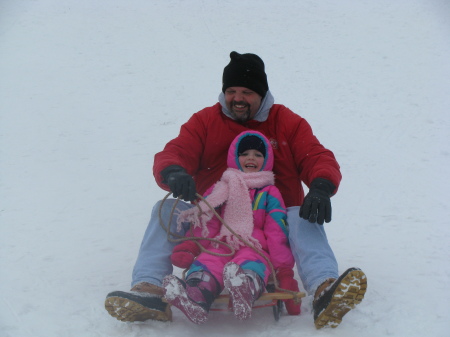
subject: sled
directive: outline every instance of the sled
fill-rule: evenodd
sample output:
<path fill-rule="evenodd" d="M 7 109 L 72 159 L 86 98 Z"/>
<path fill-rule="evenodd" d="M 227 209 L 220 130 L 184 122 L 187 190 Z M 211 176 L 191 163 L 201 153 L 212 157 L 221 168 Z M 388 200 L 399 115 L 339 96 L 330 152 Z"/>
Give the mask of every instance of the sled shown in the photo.
<path fill-rule="evenodd" d="M 279 321 L 284 306 L 283 304 L 283 300 L 292 299 L 295 297 L 301 302 L 301 298 L 307 296 L 302 292 L 298 292 L 294 294 L 290 293 L 282 292 L 276 292 L 275 287 L 273 283 L 269 283 L 266 287 L 267 292 L 263 293 L 253 306 L 253 309 L 263 308 L 268 307 L 272 307 L 274 317 L 275 321 Z M 229 295 L 227 294 L 221 294 L 214 301 L 210 311 L 232 311 L 232 307 Z M 226 308 L 223 307 L 223 304 L 227 304 Z"/>
<path fill-rule="evenodd" d="M 272 307 L 274 317 L 275 321 L 279 321 L 284 306 L 283 304 L 283 300 L 294 299 L 294 296 L 292 293 L 276 292 L 273 284 L 268 284 L 266 288 L 267 292 L 263 293 L 253 306 L 253 309 L 263 308 L 268 307 Z M 210 311 L 232 311 L 232 308 L 229 295 L 227 294 L 221 294 L 216 298 Z M 298 292 L 295 296 L 298 300 L 306 296 L 304 292 Z M 227 308 L 217 307 L 217 303 L 220 307 L 220 304 L 227 304 Z"/>

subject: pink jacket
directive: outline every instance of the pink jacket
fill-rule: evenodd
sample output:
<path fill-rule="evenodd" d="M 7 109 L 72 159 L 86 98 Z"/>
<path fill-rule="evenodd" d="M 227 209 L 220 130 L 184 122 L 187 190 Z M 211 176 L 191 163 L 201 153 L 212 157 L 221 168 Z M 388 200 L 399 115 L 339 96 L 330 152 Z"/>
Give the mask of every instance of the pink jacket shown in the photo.
<path fill-rule="evenodd" d="M 288 228 L 286 220 L 287 216 L 284 202 L 278 189 L 275 185 L 269 185 L 259 188 L 249 189 L 249 193 L 252 204 L 253 220 L 254 224 L 252 237 L 258 240 L 263 250 L 267 254 L 275 269 L 282 267 L 289 268 L 293 268 L 295 261 L 289 246 L 288 235 Z M 236 137 L 229 148 L 227 162 L 228 168 L 240 169 L 238 159 L 237 147 L 242 137 L 249 134 L 260 136 L 265 143 L 267 151 L 262 171 L 270 171 L 273 167 L 274 158 L 271 144 L 264 135 L 256 131 L 249 130 L 243 132 Z M 207 238 L 214 238 L 219 234 L 222 223 L 215 215 L 207 224 L 209 232 Z M 193 232 L 193 236 L 201 236 L 202 228 L 196 227 Z M 226 204 L 215 210 L 223 217 Z M 215 185 L 212 185 L 203 196 L 207 198 L 213 189 Z M 207 248 L 211 242 L 203 239 L 202 245 Z"/>

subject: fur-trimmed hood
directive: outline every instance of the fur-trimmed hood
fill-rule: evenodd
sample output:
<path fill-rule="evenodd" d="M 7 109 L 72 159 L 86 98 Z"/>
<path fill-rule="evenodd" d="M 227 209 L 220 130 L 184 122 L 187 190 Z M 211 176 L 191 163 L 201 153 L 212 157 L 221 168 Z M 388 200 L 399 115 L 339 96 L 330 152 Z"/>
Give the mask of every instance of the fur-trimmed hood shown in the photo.
<path fill-rule="evenodd" d="M 274 157 L 272 147 L 268 139 L 260 132 L 251 130 L 248 130 L 241 133 L 234 139 L 229 148 L 227 160 L 227 167 L 237 169 L 242 171 L 242 168 L 239 163 L 239 154 L 238 152 L 239 144 L 242 140 L 244 138 L 248 136 L 256 136 L 260 138 L 264 144 L 266 149 L 266 153 L 261 171 L 272 171 L 274 162 Z"/>

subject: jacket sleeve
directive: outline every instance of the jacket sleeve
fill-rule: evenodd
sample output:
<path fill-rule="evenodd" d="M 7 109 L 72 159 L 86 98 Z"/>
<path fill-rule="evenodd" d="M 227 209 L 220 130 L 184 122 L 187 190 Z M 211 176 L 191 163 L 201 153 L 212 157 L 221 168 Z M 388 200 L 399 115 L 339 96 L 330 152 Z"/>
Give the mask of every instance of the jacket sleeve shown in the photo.
<path fill-rule="evenodd" d="M 174 139 L 168 142 L 162 151 L 156 154 L 154 158 L 153 170 L 153 174 L 158 185 L 163 189 L 168 191 L 169 189 L 167 185 L 163 183 L 163 178 L 161 175 L 161 171 L 165 168 L 172 165 L 177 165 L 183 167 L 189 174 L 193 175 L 198 170 L 200 159 L 204 150 L 204 144 L 206 136 L 206 128 L 201 118 L 199 113 L 196 113 L 184 124 L 181 127 L 179 135 Z"/>
<path fill-rule="evenodd" d="M 287 216 L 285 205 L 280 193 L 278 189 L 274 186 L 270 186 L 267 191 L 266 208 L 266 215 L 264 227 L 264 233 L 267 241 L 267 245 L 269 253 L 269 257 L 275 270 L 281 267 L 293 268 L 295 261 L 289 245 L 288 235 Z"/>
<path fill-rule="evenodd" d="M 312 129 L 308 122 L 304 119 L 285 107 L 286 118 L 283 118 L 284 123 L 284 127 L 288 136 L 288 142 L 291 149 L 300 178 L 308 187 L 315 178 L 323 178 L 332 182 L 336 188 L 333 194 L 337 192 L 342 176 L 340 171 L 340 167 L 333 153 L 322 145 L 313 133 Z"/>

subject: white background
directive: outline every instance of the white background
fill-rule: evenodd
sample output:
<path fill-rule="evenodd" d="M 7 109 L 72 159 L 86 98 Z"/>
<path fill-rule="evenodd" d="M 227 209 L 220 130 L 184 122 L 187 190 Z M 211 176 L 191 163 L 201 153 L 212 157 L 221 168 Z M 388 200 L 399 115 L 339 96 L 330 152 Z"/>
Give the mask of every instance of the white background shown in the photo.
<path fill-rule="evenodd" d="M 0 0 L 0 337 L 169 336 L 409 336 L 449 336 L 450 216 L 448 203 L 450 154 L 450 2 L 443 0 L 362 0 L 358 1 L 180 0 L 109 0 Z M 315 330 L 311 310 L 311 297 L 305 298 L 300 317 L 283 316 L 276 324 L 269 309 L 256 309 L 251 320 L 239 323 L 228 313 L 213 312 L 206 326 L 194 326 L 175 308 L 173 323 L 151 322 L 130 325 L 111 318 L 102 306 L 107 293 L 114 290 L 128 290 L 135 258 L 154 203 L 166 194 L 156 186 L 152 174 L 153 157 L 193 113 L 217 102 L 223 69 L 231 51 L 258 53 L 265 61 L 269 85 L 277 103 L 284 104 L 308 120 L 322 143 L 333 151 L 341 165 L 343 178 L 339 193 L 333 198 L 333 221 L 325 226 L 342 271 L 356 265 L 368 274 L 368 290 L 364 301 L 347 315 L 338 329 Z"/>

